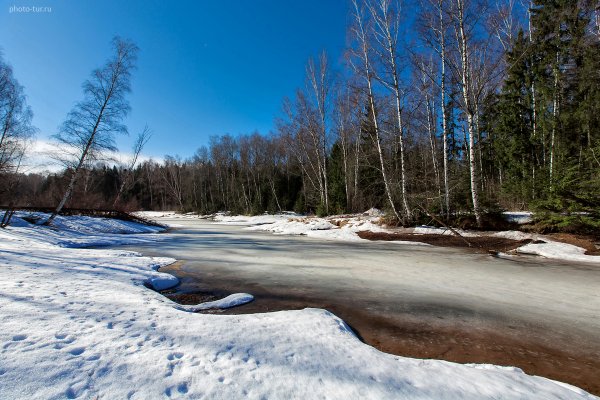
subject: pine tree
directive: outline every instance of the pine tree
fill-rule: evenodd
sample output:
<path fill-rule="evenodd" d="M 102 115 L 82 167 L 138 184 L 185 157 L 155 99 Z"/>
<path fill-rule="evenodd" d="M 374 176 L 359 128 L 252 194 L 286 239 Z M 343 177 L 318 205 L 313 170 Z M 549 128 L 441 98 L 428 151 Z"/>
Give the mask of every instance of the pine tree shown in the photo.
<path fill-rule="evenodd" d="M 363 200 L 363 207 L 369 208 L 373 207 L 380 208 L 385 205 L 385 185 L 382 178 L 382 175 L 378 167 L 380 163 L 378 154 L 373 143 L 376 139 L 374 129 L 373 117 L 366 107 L 360 125 L 360 134 L 359 139 L 361 143 L 360 147 L 362 151 L 360 158 L 359 173 L 358 190 Z"/>
<path fill-rule="evenodd" d="M 533 47 L 535 51 L 535 66 L 536 89 L 540 94 L 540 126 L 545 137 L 543 157 L 550 181 L 550 189 L 555 180 L 560 179 L 560 174 L 571 165 L 577 156 L 581 130 L 576 117 L 579 106 L 578 86 L 580 85 L 583 57 L 585 50 L 585 39 L 586 27 L 590 22 L 585 9 L 580 3 L 570 0 L 535 0 L 532 14 L 533 34 Z"/>
<path fill-rule="evenodd" d="M 345 183 L 344 169 L 342 149 L 339 141 L 334 143 L 329 156 L 327 165 L 329 188 L 330 212 L 338 214 L 344 213 L 347 211 Z"/>
<path fill-rule="evenodd" d="M 501 191 L 501 196 L 520 202 L 528 202 L 533 196 L 532 188 L 534 178 L 532 172 L 535 168 L 533 156 L 532 119 L 530 82 L 531 68 L 530 59 L 528 55 L 528 41 L 525 37 L 523 31 L 520 31 L 511 50 L 507 54 L 507 63 L 508 67 L 506 80 L 496 102 L 489 109 L 486 121 L 488 126 L 488 130 L 494 138 L 493 147 L 502 186 Z"/>

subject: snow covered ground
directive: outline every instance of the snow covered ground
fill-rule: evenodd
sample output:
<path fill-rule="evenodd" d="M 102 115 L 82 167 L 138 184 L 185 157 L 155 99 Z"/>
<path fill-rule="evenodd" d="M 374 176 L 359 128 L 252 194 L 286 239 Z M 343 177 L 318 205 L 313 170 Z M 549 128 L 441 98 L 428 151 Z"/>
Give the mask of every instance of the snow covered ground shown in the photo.
<path fill-rule="evenodd" d="M 4 274 L 0 282 L 0 399 L 124 398 L 138 399 L 161 398 L 208 398 L 212 399 L 257 398 L 496 399 L 590 399 L 597 398 L 575 387 L 546 379 L 527 375 L 517 369 L 487 365 L 463 365 L 440 361 L 410 359 L 382 353 L 360 342 L 342 320 L 324 310 L 310 309 L 262 314 L 228 316 L 190 313 L 144 285 L 152 284 L 163 288 L 177 283 L 175 277 L 155 271 L 161 266 L 171 263 L 173 259 L 144 257 L 129 251 L 80 249 L 72 247 L 126 243 L 132 240 L 156 240 L 155 236 L 138 235 L 148 227 L 100 219 L 60 218 L 54 229 L 29 225 L 17 216 L 16 226 L 0 230 L 0 267 Z M 248 300 L 247 296 L 241 294 L 223 301 L 230 304 Z"/>

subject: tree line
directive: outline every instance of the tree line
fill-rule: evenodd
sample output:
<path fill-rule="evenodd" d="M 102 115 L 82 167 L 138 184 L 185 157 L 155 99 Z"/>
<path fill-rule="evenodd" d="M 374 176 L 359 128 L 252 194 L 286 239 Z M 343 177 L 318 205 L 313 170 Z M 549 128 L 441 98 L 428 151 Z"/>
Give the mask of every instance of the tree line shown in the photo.
<path fill-rule="evenodd" d="M 215 136 L 190 159 L 168 156 L 159 162 L 147 161 L 122 167 L 90 162 L 99 158 L 85 155 L 86 142 L 99 154 L 112 146 L 112 135 L 125 130 L 121 123 L 129 107 L 125 97 L 133 64 L 129 65 L 116 99 L 107 123 L 90 139 L 99 115 L 96 89 L 107 87 L 91 79 L 84 87 L 86 98 L 68 117 L 57 138 L 76 149 L 64 172 L 47 176 L 18 174 L 14 167 L 2 171 L 2 178 L 20 182 L 17 186 L 0 194 L 6 204 L 7 197 L 18 203 L 154 209 L 174 209 L 207 213 L 225 210 L 240 213 L 292 210 L 323 215 L 361 211 L 373 207 L 381 208 L 400 223 L 410 224 L 429 214 L 450 221 L 458 215 L 472 216 L 474 225 L 483 225 L 486 215 L 502 209 L 534 209 L 551 216 L 568 214 L 597 221 L 600 205 L 600 7 L 590 0 L 535 0 L 524 3 L 517 0 L 423 0 L 417 5 L 390 0 L 352 0 L 348 30 L 348 47 L 344 55 L 344 68 L 333 70 L 325 52 L 307 61 L 305 85 L 285 101 L 273 132 Z M 22 125 L 13 136 L 28 138 L 27 111 L 22 105 Z M 106 76 L 114 73 L 116 56 L 105 68 Z"/>

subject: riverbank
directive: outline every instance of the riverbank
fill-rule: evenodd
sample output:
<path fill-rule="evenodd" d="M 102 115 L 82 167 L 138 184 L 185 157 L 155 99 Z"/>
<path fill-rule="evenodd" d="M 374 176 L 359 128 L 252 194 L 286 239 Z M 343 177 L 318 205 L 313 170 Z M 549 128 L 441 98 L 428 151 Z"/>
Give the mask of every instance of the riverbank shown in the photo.
<path fill-rule="evenodd" d="M 178 221 L 208 220 L 219 224 L 244 226 L 246 230 L 270 232 L 277 235 L 301 235 L 324 240 L 345 241 L 385 241 L 400 244 L 429 245 L 467 249 L 474 252 L 487 253 L 501 257 L 509 257 L 517 255 L 529 255 L 570 262 L 582 262 L 600 265 L 600 242 L 596 237 L 563 233 L 545 235 L 515 230 L 505 231 L 478 231 L 444 227 L 420 226 L 409 228 L 387 226 L 382 212 L 374 208 L 364 213 L 322 217 L 300 215 L 290 212 L 249 216 L 220 213 L 203 216 L 191 213 L 183 214 L 172 212 L 140 212 L 139 215 L 152 218 L 168 218 Z M 514 224 L 529 221 L 530 215 L 526 213 L 511 213 L 506 216 Z"/>
<path fill-rule="evenodd" d="M 529 376 L 517 369 L 483 365 L 463 365 L 434 360 L 420 360 L 389 355 L 361 343 L 342 320 L 325 310 L 313 309 L 244 315 L 211 315 L 191 313 L 146 286 L 165 289 L 178 281 L 173 276 L 155 270 L 173 262 L 172 258 L 143 257 L 138 253 L 121 249 L 89 249 L 80 247 L 129 243 L 139 247 L 172 246 L 175 233 L 159 237 L 117 233 L 110 221 L 95 220 L 85 233 L 77 226 L 62 230 L 30 225 L 25 220 L 21 226 L 0 230 L 0 249 L 3 278 L 0 282 L 0 352 L 0 398 L 157 398 L 310 398 L 316 396 L 335 398 L 429 398 L 464 399 L 499 398 L 591 399 L 596 398 L 577 388 L 540 377 Z M 223 245 L 227 239 L 221 235 L 217 242 Z M 95 236 L 90 231 L 102 232 Z"/>
<path fill-rule="evenodd" d="M 181 285 L 173 299 L 196 302 L 195 295 L 220 297 L 239 290 L 255 295 L 254 303 L 224 312 L 230 315 L 318 307 L 331 311 L 349 324 L 365 342 L 385 352 L 419 358 L 434 358 L 462 362 L 483 362 L 517 366 L 532 374 L 547 376 L 582 386 L 597 392 L 596 373 L 600 356 L 600 342 L 598 320 L 600 301 L 596 288 L 600 285 L 600 270 L 592 263 L 561 262 L 537 256 L 509 254 L 492 257 L 487 252 L 400 242 L 392 243 L 359 239 L 345 240 L 324 239 L 317 236 L 276 234 L 248 226 L 252 221 L 239 216 L 225 222 L 177 216 L 165 219 L 179 227 L 174 233 L 172 242 L 150 248 L 135 248 L 148 254 L 164 254 L 182 259 L 179 269 L 164 268 L 181 278 Z M 261 227 L 269 227 L 269 216 L 260 216 Z M 452 239 L 452 235 L 432 234 L 433 237 Z M 299 230 L 305 225 L 295 221 L 294 227 Z"/>
<path fill-rule="evenodd" d="M 462 363 L 482 363 L 518 367 L 528 374 L 542 376 L 574 385 L 600 396 L 600 384 L 597 373 L 600 369 L 600 361 L 597 343 L 589 343 L 589 337 L 574 337 L 570 332 L 557 332 L 534 322 L 494 315 L 481 315 L 466 309 L 452 309 L 442 304 L 405 304 L 403 312 L 386 315 L 347 299 L 346 293 L 340 293 L 341 298 L 319 297 L 287 286 L 280 290 L 254 283 L 233 282 L 229 280 L 219 281 L 212 276 L 207 283 L 220 289 L 216 291 L 195 292 L 193 283 L 188 283 L 183 291 L 176 290 L 163 293 L 173 301 L 189 304 L 213 300 L 239 290 L 252 290 L 254 301 L 241 307 L 207 313 L 238 315 L 303 309 L 307 307 L 326 309 L 344 320 L 363 342 L 383 352 L 401 356 L 422 359 L 436 359 Z M 183 268 L 186 263 L 178 263 L 160 269 L 184 280 L 194 279 Z"/>

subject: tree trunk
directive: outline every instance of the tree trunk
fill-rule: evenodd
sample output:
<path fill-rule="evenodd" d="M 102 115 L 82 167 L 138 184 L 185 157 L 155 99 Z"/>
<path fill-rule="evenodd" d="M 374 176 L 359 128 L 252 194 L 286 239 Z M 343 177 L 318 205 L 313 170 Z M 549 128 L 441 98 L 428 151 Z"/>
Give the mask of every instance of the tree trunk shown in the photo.
<path fill-rule="evenodd" d="M 372 88 L 372 78 L 371 74 L 367 40 L 363 25 L 362 18 L 359 11 L 358 5 L 355 0 L 354 4 L 356 11 L 356 17 L 359 29 L 360 28 L 359 37 L 362 53 L 362 60 L 364 64 L 364 77 L 366 81 L 371 112 L 373 120 L 375 135 L 376 146 L 379 157 L 380 167 L 386 195 L 388 201 L 391 209 L 395 217 L 399 220 L 401 219 L 394 204 L 390 188 L 389 180 L 387 175 L 385 163 L 381 142 L 380 131 L 377 119 L 377 115 L 373 89 Z"/>
<path fill-rule="evenodd" d="M 448 113 L 446 101 L 446 90 L 445 86 L 446 82 L 446 49 L 442 5 L 440 1 L 438 5 L 440 27 L 440 46 L 441 68 L 441 94 L 442 128 L 443 147 L 444 191 L 446 214 L 446 218 L 450 219 L 450 205 L 448 169 L 449 168 L 448 143 L 448 132 L 447 123 Z"/>
<path fill-rule="evenodd" d="M 461 60 L 461 78 L 464 106 L 467 119 L 467 126 L 469 137 L 468 143 L 469 147 L 469 156 L 470 180 L 473 208 L 476 220 L 478 226 L 481 226 L 482 221 L 479 200 L 479 179 L 477 171 L 476 155 L 475 150 L 476 123 L 474 113 L 474 108 L 471 100 L 472 96 L 471 89 L 470 65 L 468 55 L 468 42 L 464 22 L 464 0 L 456 0 L 458 15 L 458 24 L 460 45 L 459 45 Z"/>

